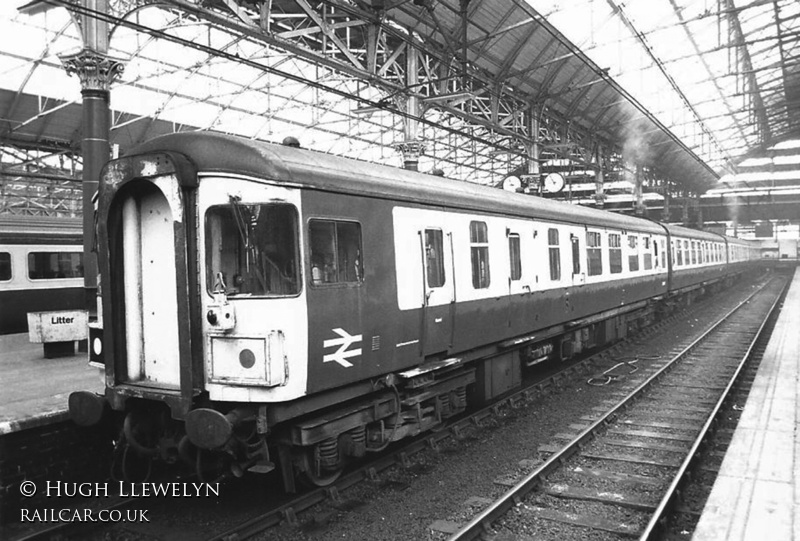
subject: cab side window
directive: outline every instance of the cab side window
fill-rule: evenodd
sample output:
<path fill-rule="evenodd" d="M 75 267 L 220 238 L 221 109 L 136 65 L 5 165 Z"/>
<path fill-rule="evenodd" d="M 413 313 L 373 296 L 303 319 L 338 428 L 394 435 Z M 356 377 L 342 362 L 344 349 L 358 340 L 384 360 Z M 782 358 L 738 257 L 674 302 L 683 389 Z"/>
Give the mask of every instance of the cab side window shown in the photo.
<path fill-rule="evenodd" d="M 311 256 L 311 276 L 313 284 L 358 283 L 363 280 L 361 249 L 362 244 L 360 224 L 354 222 L 327 220 L 310 220 L 309 225 Z"/>

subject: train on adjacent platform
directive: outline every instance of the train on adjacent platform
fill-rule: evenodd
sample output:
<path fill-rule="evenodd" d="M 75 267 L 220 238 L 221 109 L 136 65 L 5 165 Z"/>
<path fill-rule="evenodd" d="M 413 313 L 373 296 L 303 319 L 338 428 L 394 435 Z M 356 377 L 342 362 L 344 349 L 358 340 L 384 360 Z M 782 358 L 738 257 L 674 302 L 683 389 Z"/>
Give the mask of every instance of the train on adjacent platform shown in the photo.
<path fill-rule="evenodd" d="M 90 426 L 113 414 L 122 428 L 118 449 L 129 448 L 147 460 L 186 461 L 204 473 L 207 464 L 225 461 L 233 473 L 279 471 L 286 490 L 294 490 L 297 475 L 315 485 L 330 484 L 351 460 L 437 426 L 471 404 L 483 404 L 520 386 L 522 367 L 553 359 L 565 359 L 614 340 L 710 287 L 721 287 L 748 268 L 756 253 L 745 241 L 624 215 L 590 209 L 420 173 L 333 156 L 288 145 L 270 144 L 211 133 L 187 133 L 159 137 L 107 165 L 102 175 L 96 216 L 103 319 L 91 338 L 92 355 L 105 363 L 106 395 L 78 392 L 70 396 L 70 412 L 77 423 Z"/>
<path fill-rule="evenodd" d="M 9 215 L 0 217 L 0 334 L 27 332 L 27 313 L 35 311 L 68 310 L 85 308 L 83 269 L 82 225 L 79 218 L 60 218 L 44 216 Z"/>

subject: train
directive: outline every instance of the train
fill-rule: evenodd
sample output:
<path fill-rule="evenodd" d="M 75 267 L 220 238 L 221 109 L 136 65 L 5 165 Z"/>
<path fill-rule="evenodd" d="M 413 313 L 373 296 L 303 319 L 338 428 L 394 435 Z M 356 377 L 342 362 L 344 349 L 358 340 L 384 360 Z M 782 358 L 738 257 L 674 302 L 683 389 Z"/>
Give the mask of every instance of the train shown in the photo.
<path fill-rule="evenodd" d="M 105 395 L 79 391 L 70 395 L 69 408 L 74 421 L 86 427 L 109 421 L 120 427 L 117 445 L 133 473 L 136 460 L 191 464 L 202 477 L 219 467 L 235 475 L 272 472 L 286 491 L 297 490 L 296 480 L 318 487 L 332 484 L 348 464 L 402 439 L 430 431 L 471 405 L 485 404 L 519 387 L 524 367 L 563 360 L 614 341 L 711 288 L 723 288 L 753 265 L 758 252 L 747 241 L 406 170 L 349 159 L 301 148 L 295 139 L 277 145 L 207 131 L 161 136 L 108 163 L 102 172 L 96 217 L 102 318 L 91 336 L 90 356 L 105 366 Z"/>
<path fill-rule="evenodd" d="M 82 225 L 79 218 L 17 215 L 0 216 L 0 334 L 27 332 L 27 313 L 37 311 L 85 309 Z"/>

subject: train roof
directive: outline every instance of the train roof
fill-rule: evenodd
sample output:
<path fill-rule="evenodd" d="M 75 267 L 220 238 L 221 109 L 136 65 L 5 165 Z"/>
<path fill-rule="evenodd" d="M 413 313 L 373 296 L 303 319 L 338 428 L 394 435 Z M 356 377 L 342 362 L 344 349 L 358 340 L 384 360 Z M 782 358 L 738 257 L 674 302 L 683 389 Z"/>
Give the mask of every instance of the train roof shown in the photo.
<path fill-rule="evenodd" d="M 677 225 L 669 224 L 663 224 L 669 231 L 671 236 L 689 237 L 716 242 L 719 242 L 726 237 L 717 233 L 698 230 L 693 229 Z"/>
<path fill-rule="evenodd" d="M 201 173 L 222 172 L 251 175 L 256 177 L 296 184 L 310 189 L 391 199 L 450 208 L 537 218 L 552 221 L 664 234 L 663 226 L 651 220 L 583 207 L 413 171 L 356 160 L 305 149 L 241 138 L 213 132 L 184 132 L 157 137 L 133 149 L 131 155 L 160 151 L 169 151 L 181 153 L 193 161 Z M 667 226 L 673 234 L 720 240 L 720 235 L 674 226 Z"/>
<path fill-rule="evenodd" d="M 83 229 L 82 218 L 75 217 L 31 216 L 25 215 L 0 215 L 0 244 L 82 244 Z"/>

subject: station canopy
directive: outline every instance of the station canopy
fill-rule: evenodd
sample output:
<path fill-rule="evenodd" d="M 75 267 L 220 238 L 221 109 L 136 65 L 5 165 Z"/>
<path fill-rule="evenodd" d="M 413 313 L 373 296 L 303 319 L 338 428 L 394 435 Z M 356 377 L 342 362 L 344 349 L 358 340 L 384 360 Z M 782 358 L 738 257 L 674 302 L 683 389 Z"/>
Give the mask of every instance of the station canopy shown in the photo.
<path fill-rule="evenodd" d="M 3 176 L 35 166 L 57 179 L 80 167 L 81 89 L 78 78 L 65 71 L 65 58 L 86 46 L 80 34 L 108 25 L 108 55 L 125 65 L 123 73 L 111 84 L 112 142 L 120 153 L 153 136 L 176 131 L 211 130 L 276 142 L 293 135 L 307 148 L 402 167 L 404 152 L 420 150 L 420 170 L 442 169 L 449 177 L 492 185 L 514 172 L 545 174 L 555 170 L 593 182 L 602 167 L 608 181 L 620 180 L 641 165 L 654 185 L 668 181 L 688 192 L 702 193 L 717 185 L 719 178 L 736 172 L 741 161 L 781 142 L 800 136 L 800 2 L 789 0 L 329 0 L 311 3 L 307 0 L 12 0 L 0 4 L 0 136 Z M 78 155 L 77 164 L 66 164 L 65 157 Z"/>

